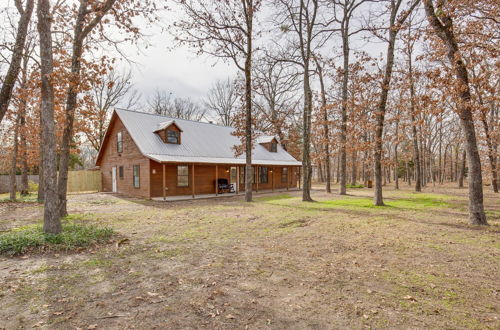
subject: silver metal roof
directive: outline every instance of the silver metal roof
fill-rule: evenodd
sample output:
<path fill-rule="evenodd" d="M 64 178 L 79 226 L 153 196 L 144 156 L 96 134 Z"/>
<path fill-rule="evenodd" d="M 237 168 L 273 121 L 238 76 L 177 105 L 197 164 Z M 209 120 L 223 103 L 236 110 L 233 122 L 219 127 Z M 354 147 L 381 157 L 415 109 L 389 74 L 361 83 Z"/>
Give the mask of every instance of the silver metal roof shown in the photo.
<path fill-rule="evenodd" d="M 173 118 L 147 113 L 121 109 L 114 110 L 126 128 L 139 149 L 145 156 L 156 161 L 161 162 L 204 163 L 245 164 L 245 155 L 235 157 L 233 146 L 241 144 L 239 138 L 231 134 L 235 128 L 207 123 Z M 298 161 L 279 145 L 276 152 L 270 152 L 262 145 L 255 143 L 252 155 L 252 164 L 259 165 L 298 166 L 302 163 Z M 154 133 L 161 126 L 170 121 L 175 121 L 175 124 L 182 128 L 181 145 L 164 143 L 160 137 Z"/>

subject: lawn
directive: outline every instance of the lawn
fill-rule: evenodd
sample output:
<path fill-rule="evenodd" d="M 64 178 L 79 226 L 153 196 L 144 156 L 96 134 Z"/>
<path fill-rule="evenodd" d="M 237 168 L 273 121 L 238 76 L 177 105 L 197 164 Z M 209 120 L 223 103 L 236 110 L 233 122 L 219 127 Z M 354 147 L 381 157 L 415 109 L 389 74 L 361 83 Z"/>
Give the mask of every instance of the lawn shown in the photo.
<path fill-rule="evenodd" d="M 137 328 L 306 329 L 413 328 L 456 329 L 500 329 L 500 198 L 487 191 L 486 202 L 490 226 L 481 229 L 467 224 L 467 191 L 451 187 L 443 188 L 427 188 L 425 193 L 414 193 L 405 187 L 399 192 L 387 187 L 385 194 L 387 207 L 374 207 L 371 202 L 371 190 L 366 188 L 348 189 L 351 195 L 342 197 L 315 190 L 312 195 L 316 202 L 303 203 L 298 192 L 256 195 L 253 203 L 247 204 L 239 197 L 177 202 L 157 202 L 125 198 L 107 194 L 71 195 L 69 199 L 70 223 L 110 226 L 118 235 L 114 242 L 78 252 L 55 252 L 14 257 L 0 256 L 0 327 L 13 328 L 110 329 Z M 7 232 L 15 228 L 40 223 L 42 209 L 39 204 L 27 201 L 22 203 L 0 203 L 0 231 Z"/>

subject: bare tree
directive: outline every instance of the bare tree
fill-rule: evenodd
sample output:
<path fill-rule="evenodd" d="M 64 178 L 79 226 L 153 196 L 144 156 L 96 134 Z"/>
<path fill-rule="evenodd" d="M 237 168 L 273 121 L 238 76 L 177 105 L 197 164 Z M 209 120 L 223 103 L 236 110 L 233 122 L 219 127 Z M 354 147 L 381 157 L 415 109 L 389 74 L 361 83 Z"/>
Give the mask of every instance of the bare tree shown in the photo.
<path fill-rule="evenodd" d="M 300 74 L 291 63 L 276 60 L 267 56 L 258 60 L 253 68 L 254 72 L 254 81 L 256 98 L 254 100 L 254 105 L 258 121 L 257 125 L 259 130 L 273 135 L 277 135 L 282 142 L 286 139 L 285 135 L 286 131 L 293 122 L 299 106 L 301 93 L 300 91 L 301 87 Z"/>
<path fill-rule="evenodd" d="M 208 111 L 216 116 L 219 123 L 226 126 L 232 126 L 234 122 L 234 118 L 239 95 L 238 95 L 234 80 L 228 78 L 225 80 L 219 80 L 215 82 L 209 90 L 204 101 L 204 105 Z"/>
<path fill-rule="evenodd" d="M 12 94 L 21 66 L 21 62 L 28 32 L 28 29 L 34 6 L 34 0 L 27 0 L 24 8 L 21 0 L 16 0 L 15 3 L 17 9 L 20 15 L 20 17 L 16 33 L 16 38 L 8 70 L 5 77 L 3 79 L 0 91 L 0 123 L 1 123 L 9 106 L 10 101 Z"/>
<path fill-rule="evenodd" d="M 172 93 L 168 93 L 164 91 L 157 89 L 153 95 L 148 101 L 149 111 L 156 114 L 169 117 L 182 119 L 199 121 L 205 118 L 206 110 L 200 106 L 200 104 L 190 98 L 172 98 Z"/>
<path fill-rule="evenodd" d="M 246 163 L 245 198 L 247 202 L 252 201 L 252 81 L 252 56 L 254 51 L 253 42 L 255 37 L 254 32 L 254 25 L 255 13 L 259 9 L 261 0 L 253 0 L 211 1 L 195 0 L 176 0 L 183 10 L 185 15 L 175 25 L 177 34 L 176 38 L 183 44 L 187 44 L 199 50 L 199 52 L 207 54 L 233 62 L 239 70 L 245 74 L 245 124 L 244 133 Z"/>
<path fill-rule="evenodd" d="M 396 39 L 397 35 L 405 21 L 412 11 L 418 4 L 420 0 L 415 0 L 410 4 L 408 8 L 400 13 L 400 11 L 403 0 L 390 0 L 389 12 L 388 43 L 386 57 L 385 70 L 381 87 L 380 99 L 377 106 L 376 120 L 375 141 L 374 157 L 375 191 L 374 201 L 375 205 L 380 206 L 384 205 L 382 193 L 382 169 L 381 162 L 383 150 L 383 140 L 384 122 L 388 96 L 389 92 L 394 62 L 394 54 Z"/>
<path fill-rule="evenodd" d="M 371 0 L 332 0 L 335 9 L 334 13 L 335 21 L 340 25 L 339 29 L 342 41 L 342 54 L 343 58 L 342 81 L 342 101 L 341 114 L 340 137 L 340 148 L 339 152 L 340 170 L 339 193 L 341 196 L 346 194 L 347 173 L 346 152 L 347 126 L 347 115 L 348 93 L 350 53 L 351 53 L 350 44 L 350 38 L 363 30 L 359 28 L 352 29 L 352 21 L 354 18 L 355 11 L 364 3 L 373 1 Z"/>
<path fill-rule="evenodd" d="M 484 211 L 481 164 L 478 149 L 472 113 L 471 98 L 468 71 L 464 62 L 460 54 L 459 47 L 453 29 L 453 20 L 444 5 L 443 1 L 437 1 L 437 8 L 435 8 L 432 0 L 423 0 L 426 14 L 429 22 L 434 32 L 446 48 L 448 59 L 453 68 L 457 83 L 458 94 L 460 99 L 459 108 L 458 112 L 463 132 L 465 136 L 465 146 L 469 168 L 469 219 L 472 224 L 483 225 L 487 225 L 486 215 Z"/>
<path fill-rule="evenodd" d="M 282 54 L 283 58 L 300 66 L 303 70 L 303 87 L 304 99 L 303 122 L 303 140 L 302 161 L 303 201 L 313 201 L 310 192 L 312 173 L 310 149 L 311 145 L 312 99 L 311 78 L 314 52 L 319 52 L 319 50 L 327 41 L 331 35 L 330 26 L 333 21 L 326 16 L 327 7 L 323 1 L 317 0 L 280 0 L 279 3 L 281 9 L 277 17 L 277 22 L 285 35 L 293 35 L 288 40 L 287 48 L 288 54 Z"/>
<path fill-rule="evenodd" d="M 121 74 L 112 69 L 104 76 L 97 83 L 93 84 L 92 88 L 88 93 L 91 98 L 91 101 L 87 108 L 81 111 L 81 115 L 84 117 L 87 123 L 84 133 L 95 151 L 99 151 L 102 144 L 107 126 L 108 126 L 113 108 L 119 104 L 123 104 L 124 108 L 131 109 L 136 107 L 140 97 L 134 89 L 131 82 L 132 76 L 130 70 Z"/>
<path fill-rule="evenodd" d="M 52 31 L 52 18 L 49 0 L 38 0 L 37 14 L 38 18 L 38 25 L 40 48 L 40 60 L 41 64 L 40 68 L 41 78 L 41 121 L 42 141 L 41 141 L 43 157 L 43 179 L 44 201 L 44 224 L 43 228 L 45 233 L 58 234 L 61 230 L 61 224 L 57 191 L 56 154 L 55 126 L 54 117 L 54 89 L 51 77 L 53 70 Z"/>

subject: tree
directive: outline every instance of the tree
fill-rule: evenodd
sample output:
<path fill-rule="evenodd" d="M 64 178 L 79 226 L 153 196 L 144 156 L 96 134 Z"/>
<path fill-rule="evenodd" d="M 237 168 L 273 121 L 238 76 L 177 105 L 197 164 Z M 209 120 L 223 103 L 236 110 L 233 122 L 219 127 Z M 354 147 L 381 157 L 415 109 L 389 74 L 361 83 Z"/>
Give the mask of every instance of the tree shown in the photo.
<path fill-rule="evenodd" d="M 480 158 L 478 150 L 473 118 L 472 114 L 471 97 L 469 82 L 469 76 L 467 68 L 462 58 L 453 28 L 453 19 L 443 1 L 438 1 L 435 9 L 433 0 L 423 0 L 425 10 L 428 21 L 435 34 L 446 48 L 448 60 L 452 66 L 456 81 L 455 87 L 458 95 L 458 113 L 463 132 L 465 136 L 465 144 L 469 170 L 468 174 L 469 184 L 469 219 L 472 224 L 483 225 L 487 225 L 483 202 L 482 175 Z"/>
<path fill-rule="evenodd" d="M 44 163 L 43 168 L 44 211 L 44 224 L 43 228 L 45 233 L 56 234 L 60 233 L 61 229 L 61 225 L 57 190 L 56 155 L 55 127 L 54 118 L 54 97 L 53 76 L 52 78 L 53 68 L 52 33 L 52 18 L 50 4 L 50 0 L 38 0 L 37 12 L 40 49 L 41 98 L 41 112 L 42 150 Z"/>
<path fill-rule="evenodd" d="M 332 0 L 335 11 L 334 13 L 336 22 L 340 25 L 339 30 L 341 35 L 342 43 L 343 68 L 342 73 L 342 100 L 341 115 L 340 138 L 340 170 L 339 195 L 346 195 L 347 172 L 346 153 L 347 123 L 347 111 L 348 95 L 349 73 L 350 51 L 350 37 L 362 31 L 362 29 L 351 30 L 351 23 L 355 11 L 364 3 L 371 1 L 372 0 Z M 337 8 L 339 8 L 340 14 L 338 14 Z"/>
<path fill-rule="evenodd" d="M 20 15 L 20 17 L 17 29 L 15 42 L 8 70 L 5 77 L 4 76 L 0 92 L 0 123 L 1 123 L 9 106 L 10 101 L 15 84 L 21 68 L 21 63 L 29 26 L 34 6 L 34 0 L 27 0 L 24 8 L 21 0 L 16 0 L 15 3 L 17 9 Z"/>
<path fill-rule="evenodd" d="M 114 25 L 129 35 L 130 40 L 137 40 L 140 36 L 139 29 L 133 25 L 132 18 L 139 15 L 143 15 L 147 18 L 155 9 L 154 3 L 150 1 L 143 1 L 139 7 L 135 1 L 129 0 L 106 0 L 100 1 L 80 0 L 73 27 L 73 36 L 71 42 L 72 51 L 71 56 L 65 106 L 65 121 L 62 139 L 59 166 L 58 189 L 60 216 L 67 216 L 66 199 L 67 192 L 68 172 L 71 148 L 74 132 L 75 113 L 78 103 L 78 97 L 84 85 L 85 79 L 81 73 L 83 64 L 85 64 L 84 53 L 91 43 L 89 39 L 96 33 L 101 37 L 101 41 L 110 41 L 111 39 L 104 34 L 104 25 L 115 23 Z M 69 14 L 73 14 L 73 9 L 65 8 Z M 106 61 L 106 57 L 102 57 L 101 61 Z M 94 42 L 100 41 L 97 36 Z"/>
<path fill-rule="evenodd" d="M 134 90 L 131 82 L 132 76 L 131 71 L 127 71 L 122 74 L 113 69 L 103 76 L 96 82 L 92 86 L 91 90 L 87 93 L 89 97 L 85 105 L 81 111 L 81 115 L 84 117 L 87 124 L 84 129 L 84 133 L 95 151 L 99 151 L 103 141 L 106 130 L 107 129 L 113 108 L 119 104 L 123 104 L 126 109 L 134 109 L 139 101 L 140 95 Z"/>
<path fill-rule="evenodd" d="M 167 94 L 165 91 L 157 90 L 148 101 L 149 107 L 149 111 L 159 115 L 182 119 L 198 121 L 202 120 L 205 116 L 206 110 L 199 105 L 199 103 L 189 98 L 171 98 L 172 93 Z"/>
<path fill-rule="evenodd" d="M 217 80 L 212 86 L 205 97 L 204 104 L 208 111 L 214 115 L 219 123 L 226 126 L 233 126 L 236 107 L 238 99 L 238 95 L 235 83 L 236 82 L 228 78 L 224 80 Z"/>
<path fill-rule="evenodd" d="M 274 60 L 271 56 L 266 56 L 255 61 L 254 70 L 254 78 L 255 92 L 256 96 L 253 103 L 255 109 L 258 129 L 270 135 L 277 136 L 282 144 L 286 139 L 286 132 L 294 120 L 300 102 L 301 90 L 300 74 L 290 65 L 292 64 Z"/>
<path fill-rule="evenodd" d="M 303 95 L 304 99 L 303 116 L 303 131 L 302 138 L 303 142 L 302 161 L 303 201 L 313 201 L 310 192 L 312 173 L 310 149 L 311 144 L 312 110 L 313 106 L 311 80 L 314 53 L 319 53 L 319 49 L 325 44 L 331 35 L 330 27 L 332 20 L 326 16 L 327 7 L 325 3 L 319 0 L 279 0 L 281 11 L 277 17 L 277 22 L 283 32 L 287 35 L 291 34 L 292 36 L 288 38 L 287 51 L 282 54 L 283 60 L 299 65 L 303 71 Z"/>
<path fill-rule="evenodd" d="M 403 0 L 390 0 L 389 13 L 388 41 L 385 68 L 381 88 L 380 98 L 377 106 L 375 140 L 374 159 L 375 189 L 374 204 L 378 206 L 383 206 L 382 185 L 382 169 L 381 162 L 383 150 L 383 140 L 384 122 L 388 96 L 389 92 L 394 62 L 394 54 L 396 39 L 398 33 L 409 15 L 419 2 L 419 0 L 413 1 L 406 10 L 400 13 L 400 10 Z"/>
<path fill-rule="evenodd" d="M 245 198 L 247 202 L 252 201 L 252 81 L 252 58 L 254 51 L 254 24 L 255 14 L 259 9 L 261 0 L 238 0 L 216 1 L 209 2 L 201 0 L 176 0 L 185 15 L 174 25 L 176 32 L 176 37 L 180 44 L 187 44 L 203 53 L 226 60 L 232 61 L 240 71 L 244 73 L 245 81 L 245 100 L 244 104 L 245 114 L 244 140 L 246 161 Z"/>

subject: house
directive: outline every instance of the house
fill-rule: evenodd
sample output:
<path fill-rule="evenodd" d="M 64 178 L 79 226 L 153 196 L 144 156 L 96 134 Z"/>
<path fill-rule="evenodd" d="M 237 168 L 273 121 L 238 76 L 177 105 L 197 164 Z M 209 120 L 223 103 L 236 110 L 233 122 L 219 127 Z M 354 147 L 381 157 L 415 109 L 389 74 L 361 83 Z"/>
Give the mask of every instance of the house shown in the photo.
<path fill-rule="evenodd" d="M 240 140 L 232 134 L 234 128 L 207 123 L 173 118 L 148 113 L 119 109 L 114 110 L 95 164 L 101 168 L 103 191 L 114 192 L 130 196 L 145 198 L 166 198 L 172 196 L 195 196 L 221 193 L 217 187 L 218 179 L 225 179 L 232 184 L 236 193 L 245 191 L 245 155 L 235 156 L 234 146 L 240 144 Z M 259 136 L 255 143 L 252 155 L 253 185 L 254 191 L 298 188 L 301 163 L 292 157 L 279 143 L 275 136 Z"/>

